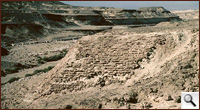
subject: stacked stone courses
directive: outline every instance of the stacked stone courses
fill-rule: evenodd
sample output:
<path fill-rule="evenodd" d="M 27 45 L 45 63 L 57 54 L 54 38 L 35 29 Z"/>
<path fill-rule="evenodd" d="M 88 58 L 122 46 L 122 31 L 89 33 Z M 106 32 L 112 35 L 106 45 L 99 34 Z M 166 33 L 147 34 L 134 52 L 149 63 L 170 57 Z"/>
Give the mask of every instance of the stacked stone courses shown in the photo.
<path fill-rule="evenodd" d="M 48 92 L 45 92 L 45 94 L 51 94 L 52 92 L 57 93 L 63 90 L 68 91 L 68 92 L 82 90 L 87 87 L 101 86 L 102 88 L 106 84 L 110 84 L 114 82 L 118 82 L 123 84 L 126 80 L 119 80 L 119 77 L 124 78 L 130 78 L 134 73 L 135 69 L 141 68 L 139 63 L 144 59 L 148 60 L 149 56 L 153 53 L 153 49 L 155 49 L 156 45 L 162 45 L 166 42 L 165 35 L 157 35 L 157 34 L 149 36 L 145 35 L 140 35 L 133 32 L 129 36 L 125 33 L 121 33 L 122 36 L 117 36 L 118 32 L 116 30 L 116 34 L 106 36 L 99 34 L 91 36 L 86 36 L 81 39 L 77 41 L 74 47 L 77 51 L 75 55 L 75 59 L 71 61 L 66 61 L 66 58 L 64 63 L 66 64 L 64 70 L 57 70 L 57 72 L 53 71 L 51 72 L 55 74 L 50 75 L 50 87 Z M 87 37 L 92 37 L 88 39 Z"/>

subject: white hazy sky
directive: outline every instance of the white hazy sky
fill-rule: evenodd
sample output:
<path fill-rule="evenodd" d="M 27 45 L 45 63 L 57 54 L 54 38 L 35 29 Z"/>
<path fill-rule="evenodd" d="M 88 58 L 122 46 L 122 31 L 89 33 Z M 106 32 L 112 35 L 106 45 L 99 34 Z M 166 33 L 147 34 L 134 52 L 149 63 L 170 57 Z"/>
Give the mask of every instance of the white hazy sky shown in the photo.
<path fill-rule="evenodd" d="M 137 9 L 141 7 L 148 7 L 157 6 L 161 6 L 167 9 L 168 10 L 182 10 L 195 9 L 199 9 L 199 1 L 62 1 L 62 2 L 70 5 L 79 6 L 83 6 L 100 7 L 100 6 L 109 7 L 121 8 L 128 9 Z"/>

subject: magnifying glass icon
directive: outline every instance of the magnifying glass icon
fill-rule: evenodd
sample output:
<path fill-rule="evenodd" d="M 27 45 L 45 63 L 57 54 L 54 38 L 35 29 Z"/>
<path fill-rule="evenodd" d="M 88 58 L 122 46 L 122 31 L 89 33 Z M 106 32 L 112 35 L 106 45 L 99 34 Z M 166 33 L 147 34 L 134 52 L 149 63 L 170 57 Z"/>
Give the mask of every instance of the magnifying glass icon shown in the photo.
<path fill-rule="evenodd" d="M 196 106 L 196 104 L 192 101 L 193 99 L 191 95 L 190 94 L 186 94 L 184 97 L 184 101 L 187 103 L 191 103 L 195 108 Z"/>

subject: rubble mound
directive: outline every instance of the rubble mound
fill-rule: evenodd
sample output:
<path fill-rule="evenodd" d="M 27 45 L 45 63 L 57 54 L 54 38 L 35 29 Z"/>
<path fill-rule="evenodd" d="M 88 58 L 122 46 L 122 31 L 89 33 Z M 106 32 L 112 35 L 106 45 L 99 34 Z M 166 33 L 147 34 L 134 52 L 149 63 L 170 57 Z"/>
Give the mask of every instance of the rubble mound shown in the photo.
<path fill-rule="evenodd" d="M 55 92 L 56 93 L 61 91 L 65 89 L 69 91 L 69 92 L 75 90 L 80 90 L 86 87 L 104 86 L 114 82 L 124 82 L 134 74 L 133 70 L 138 68 L 141 66 L 137 63 L 143 59 L 147 59 L 149 54 L 154 50 L 157 43 L 162 43 L 165 39 L 161 36 L 157 36 L 135 35 L 125 35 L 120 37 L 113 35 L 108 35 L 104 36 L 98 35 L 94 36 L 88 36 L 84 37 L 75 44 L 74 48 L 71 49 L 68 54 L 54 70 L 50 74 L 48 83 L 51 82 L 50 88 L 47 93 Z M 118 31 L 112 31 L 112 33 L 118 34 Z M 86 79 L 89 82 L 85 82 Z M 75 81 L 75 83 L 71 83 Z"/>
<path fill-rule="evenodd" d="M 49 86 L 45 94 L 58 93 L 64 90 L 68 91 L 68 92 L 81 90 L 85 88 L 99 86 L 103 87 L 115 82 L 119 82 L 123 83 L 132 77 L 131 76 L 135 74 L 134 70 L 141 68 L 140 62 L 151 59 L 155 54 L 154 50 L 161 48 L 167 48 L 165 50 L 170 52 L 169 48 L 176 45 L 174 41 L 170 41 L 170 34 L 164 34 L 160 33 L 154 34 L 148 33 L 150 34 L 143 34 L 129 33 L 129 35 L 125 35 L 124 33 L 120 33 L 117 29 L 117 31 L 112 31 L 101 34 L 99 34 L 92 36 L 86 36 L 79 40 L 69 52 L 66 56 L 49 74 L 49 80 L 47 81 Z M 172 35 L 172 37 L 180 36 L 184 37 L 185 32 L 180 35 Z M 185 38 L 177 38 L 180 40 Z M 168 54 L 164 52 L 163 54 Z M 159 56 L 162 58 L 163 56 Z"/>

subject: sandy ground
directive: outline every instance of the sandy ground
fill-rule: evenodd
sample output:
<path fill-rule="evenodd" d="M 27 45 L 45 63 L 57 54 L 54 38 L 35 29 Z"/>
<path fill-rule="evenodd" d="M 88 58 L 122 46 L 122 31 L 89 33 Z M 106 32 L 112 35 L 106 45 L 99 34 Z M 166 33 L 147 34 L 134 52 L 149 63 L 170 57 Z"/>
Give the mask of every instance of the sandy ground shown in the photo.
<path fill-rule="evenodd" d="M 195 19 L 199 19 L 199 10 L 186 10 L 184 11 L 172 11 L 172 13 L 174 13 L 184 20 L 190 20 Z"/>
<path fill-rule="evenodd" d="M 2 61 L 12 61 L 24 64 L 36 64 L 37 56 L 42 56 L 40 57 L 48 56 L 52 56 L 56 54 L 59 54 L 60 51 L 64 49 L 68 49 L 73 43 L 72 41 L 67 41 L 69 42 L 57 42 L 42 44 L 29 45 L 17 46 L 11 49 L 10 52 L 11 52 L 8 56 L 4 56 L 2 57 Z"/>
<path fill-rule="evenodd" d="M 27 74 L 31 74 L 36 70 L 38 70 L 46 68 L 49 66 L 55 66 L 59 61 L 48 62 L 44 64 L 38 64 L 37 60 L 39 59 L 38 57 L 44 58 L 42 57 L 48 57 L 60 54 L 60 52 L 64 50 L 68 50 L 72 45 L 75 41 L 71 40 L 69 41 L 55 41 L 48 43 L 44 43 L 25 45 L 20 45 L 12 47 L 9 51 L 10 51 L 10 54 L 6 56 L 2 56 L 1 59 L 1 61 L 3 61 L 1 65 L 2 66 L 1 70 L 6 69 L 13 68 L 9 65 L 4 64 L 4 62 L 17 63 L 19 63 L 23 65 L 33 65 L 33 68 L 25 68 L 16 73 L 12 74 L 9 74 L 3 77 L 1 77 L 1 84 L 6 82 L 10 79 L 14 77 L 18 77 L 22 78 Z M 62 32 L 61 34 L 54 37 L 55 38 L 59 38 L 57 37 L 63 35 L 63 33 Z M 52 36 L 49 36 L 46 40 L 50 38 Z"/>
<path fill-rule="evenodd" d="M 7 77 L 1 77 L 1 83 L 5 83 L 12 78 L 15 77 L 25 78 L 26 73 L 27 74 L 31 74 L 34 73 L 35 70 L 40 70 L 46 68 L 50 66 L 56 66 L 56 65 L 60 60 L 59 61 L 47 62 L 46 64 L 36 67 L 35 67 L 28 69 L 21 70 L 18 72 L 13 74 L 9 74 L 5 76 Z"/>

